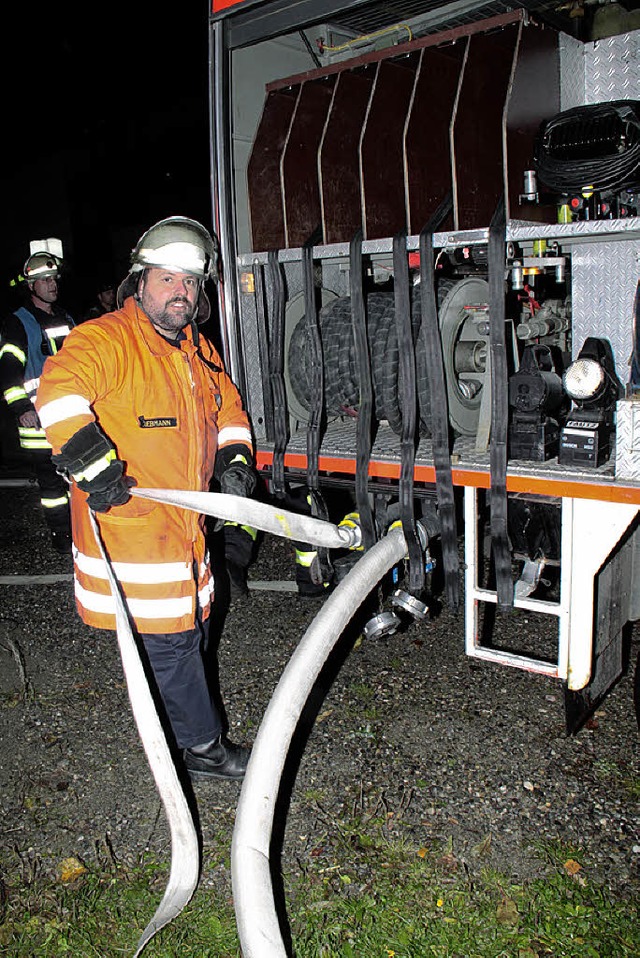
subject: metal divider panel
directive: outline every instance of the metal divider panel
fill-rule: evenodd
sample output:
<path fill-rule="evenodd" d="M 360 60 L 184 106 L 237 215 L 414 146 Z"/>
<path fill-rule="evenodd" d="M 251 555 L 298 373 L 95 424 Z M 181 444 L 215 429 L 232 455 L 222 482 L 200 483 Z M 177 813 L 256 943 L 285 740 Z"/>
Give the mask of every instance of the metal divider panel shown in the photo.
<path fill-rule="evenodd" d="M 331 101 L 335 76 L 303 82 L 281 161 L 281 184 L 284 208 L 286 247 L 301 247 L 321 225 L 321 210 L 317 168 L 317 154 Z"/>
<path fill-rule="evenodd" d="M 357 230 L 362 229 L 362 218 L 358 148 L 368 103 L 370 98 L 376 70 L 374 64 L 355 70 L 346 70 L 338 75 L 332 101 L 318 155 L 318 165 L 323 227 L 323 243 L 328 244 L 350 242 Z"/>
<path fill-rule="evenodd" d="M 482 228 L 490 221 L 499 199 L 504 194 L 502 117 L 508 91 L 517 37 L 517 27 L 509 25 L 498 33 L 486 35 L 480 34 L 470 38 L 468 59 L 465 67 L 453 129 L 453 162 L 457 221 L 455 225 L 459 230 Z"/>
<path fill-rule="evenodd" d="M 450 155 L 449 132 L 462 65 L 465 43 L 441 49 L 425 48 L 422 52 L 406 124 L 404 141 L 406 202 L 409 235 L 418 234 L 436 210 L 441 201 L 452 189 Z M 453 227 L 453 218 L 450 214 L 440 228 L 447 231 Z"/>
<path fill-rule="evenodd" d="M 553 223 L 556 219 L 556 208 L 554 204 L 539 204 L 520 200 L 524 185 L 524 171 L 533 169 L 533 147 L 536 134 L 541 122 L 557 114 L 560 110 L 560 72 L 558 35 L 555 31 L 542 29 L 530 23 L 522 28 L 512 89 L 508 100 L 506 117 L 507 175 L 508 218 L 528 221 Z"/>
<path fill-rule="evenodd" d="M 565 710 L 567 733 L 574 734 L 581 728 L 623 672 L 625 657 L 625 628 L 630 607 L 630 598 L 633 588 L 633 542 L 626 533 L 622 545 L 618 544 L 598 573 L 594 584 L 596 611 L 594 626 L 592 671 L 589 683 L 578 692 L 565 688 Z"/>
<path fill-rule="evenodd" d="M 299 85 L 267 93 L 262 115 L 257 129 L 247 167 L 247 187 L 253 251 L 259 251 L 284 248 L 285 244 L 284 209 L 282 203 L 280 183 L 280 162 L 299 92 Z"/>
<path fill-rule="evenodd" d="M 360 164 L 364 235 L 366 239 L 386 237 L 408 228 L 405 204 L 403 140 L 405 123 L 419 60 L 419 53 L 412 53 L 398 60 L 381 61 L 379 65 L 360 144 Z"/>

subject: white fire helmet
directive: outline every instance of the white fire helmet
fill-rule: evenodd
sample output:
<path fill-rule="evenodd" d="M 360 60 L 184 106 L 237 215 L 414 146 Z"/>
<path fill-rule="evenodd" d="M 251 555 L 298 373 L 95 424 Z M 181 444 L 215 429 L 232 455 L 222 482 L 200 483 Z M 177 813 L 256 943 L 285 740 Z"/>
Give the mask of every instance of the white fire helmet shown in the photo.
<path fill-rule="evenodd" d="M 182 216 L 172 216 L 157 223 L 143 234 L 131 254 L 131 272 L 138 272 L 146 268 L 159 268 L 173 271 L 190 273 L 203 281 L 210 278 L 217 279 L 218 243 L 199 222 Z"/>
<path fill-rule="evenodd" d="M 50 277 L 58 278 L 62 267 L 62 261 L 55 255 L 47 251 L 41 251 L 31 254 L 25 263 L 23 269 L 23 274 L 25 279 L 28 283 L 32 283 L 39 279 L 44 279 Z"/>
<path fill-rule="evenodd" d="M 117 290 L 117 304 L 120 309 L 128 297 L 135 295 L 141 272 L 147 268 L 158 268 L 176 272 L 190 273 L 201 280 L 196 317 L 198 325 L 206 322 L 210 314 L 210 304 L 203 284 L 208 278 L 218 281 L 218 245 L 216 237 L 209 234 L 205 227 L 195 220 L 180 216 L 172 216 L 158 222 L 142 235 L 132 252 L 130 271 Z"/>

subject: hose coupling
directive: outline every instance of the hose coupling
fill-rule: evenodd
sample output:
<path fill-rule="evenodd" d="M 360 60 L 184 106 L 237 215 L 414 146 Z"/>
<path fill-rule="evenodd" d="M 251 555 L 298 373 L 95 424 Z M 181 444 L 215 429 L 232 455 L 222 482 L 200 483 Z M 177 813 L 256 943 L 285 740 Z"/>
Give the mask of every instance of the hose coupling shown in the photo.
<path fill-rule="evenodd" d="M 385 635 L 394 635 L 400 625 L 400 619 L 391 611 L 385 611 L 373 616 L 365 625 L 363 629 L 363 636 L 368 639 L 379 638 Z"/>
<path fill-rule="evenodd" d="M 427 605 L 421 600 L 407 591 L 402 589 L 396 589 L 391 596 L 391 604 L 395 607 L 407 613 L 418 621 L 423 621 L 427 617 L 429 609 Z"/>
<path fill-rule="evenodd" d="M 363 542 L 362 531 L 359 512 L 350 512 L 338 523 L 338 530 L 340 535 L 343 539 L 345 547 L 352 550 L 363 550 Z"/>

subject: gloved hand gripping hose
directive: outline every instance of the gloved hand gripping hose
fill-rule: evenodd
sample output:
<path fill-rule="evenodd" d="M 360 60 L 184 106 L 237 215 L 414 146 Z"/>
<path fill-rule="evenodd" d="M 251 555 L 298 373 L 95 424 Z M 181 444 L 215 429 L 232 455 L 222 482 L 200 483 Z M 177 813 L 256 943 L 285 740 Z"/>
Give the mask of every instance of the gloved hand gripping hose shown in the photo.
<path fill-rule="evenodd" d="M 107 512 L 111 507 L 125 504 L 130 498 L 130 487 L 135 484 L 135 480 L 124 476 L 124 463 L 117 458 L 115 447 L 96 422 L 91 422 L 83 427 L 68 440 L 57 455 L 52 455 L 52 461 L 58 472 L 69 480 L 74 479 L 79 487 L 88 494 L 87 504 L 95 512 Z"/>

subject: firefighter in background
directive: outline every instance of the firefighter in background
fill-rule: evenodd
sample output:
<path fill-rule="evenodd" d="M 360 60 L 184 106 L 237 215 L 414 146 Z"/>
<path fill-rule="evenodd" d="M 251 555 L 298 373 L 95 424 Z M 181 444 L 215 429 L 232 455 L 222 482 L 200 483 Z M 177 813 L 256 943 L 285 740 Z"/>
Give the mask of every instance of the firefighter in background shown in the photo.
<path fill-rule="evenodd" d="M 97 285 L 95 301 L 83 318 L 83 321 L 90 319 L 96 318 L 112 311 L 116 308 L 116 284 L 112 281 L 110 277 L 103 277 Z"/>
<path fill-rule="evenodd" d="M 208 491 L 215 472 L 223 494 L 252 495 L 256 482 L 250 426 L 237 389 L 223 369 L 219 354 L 197 327 L 207 320 L 210 309 L 203 281 L 217 276 L 217 244 L 201 224 L 184 217 L 169 217 L 147 230 L 132 252 L 130 272 L 118 289 L 118 310 L 74 327 L 61 352 L 46 361 L 35 404 L 54 451 L 54 464 L 72 480 L 71 498 L 76 606 L 82 620 L 92 627 L 115 630 L 115 608 L 104 564 L 91 526 L 90 509 L 96 515 L 102 539 L 148 661 L 184 766 L 192 778 L 243 779 L 250 750 L 231 743 L 224 733 L 221 716 L 209 689 L 203 656 L 207 647 L 213 580 L 206 543 L 204 517 L 194 512 L 130 496 L 130 486 Z"/>
<path fill-rule="evenodd" d="M 52 543 L 57 552 L 71 553 L 71 535 L 68 485 L 56 470 L 51 457 L 51 447 L 41 426 L 34 404 L 39 380 L 46 358 L 56 354 L 74 323 L 70 316 L 58 304 L 58 280 L 62 264 L 59 258 L 47 251 L 33 253 L 24 265 L 23 273 L 28 293 L 27 302 L 4 319 L 0 347 L 0 385 L 6 402 L 17 424 L 20 445 L 31 463 L 38 483 L 44 516 L 50 531 Z"/>

